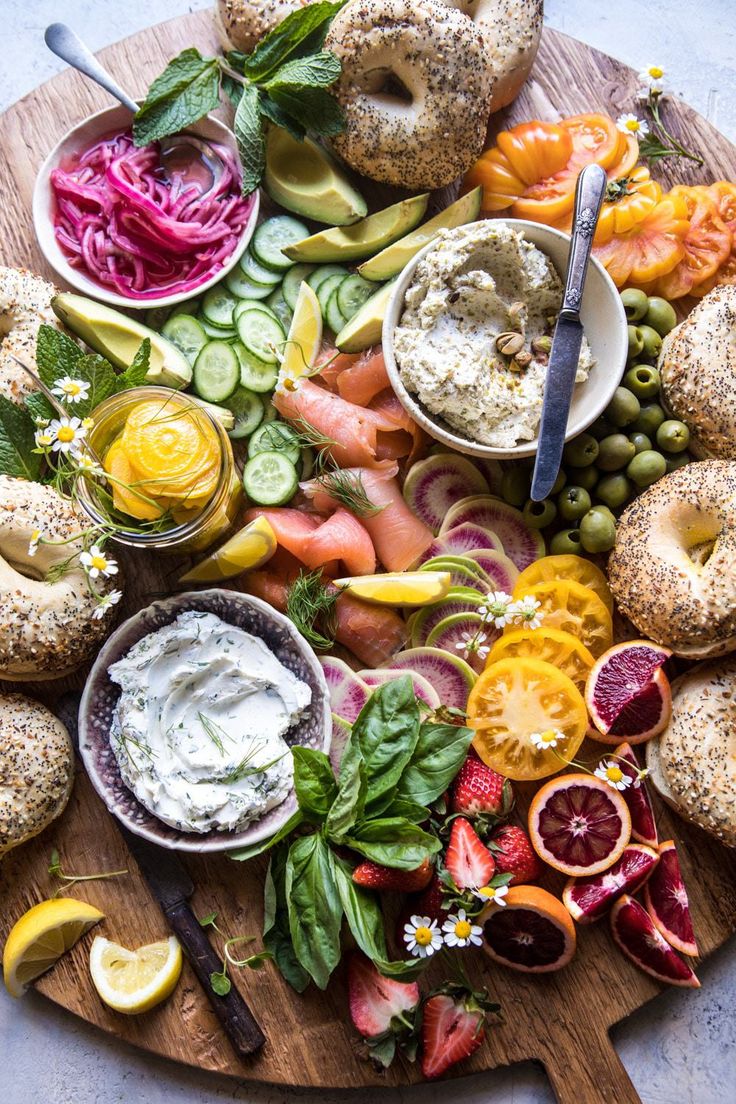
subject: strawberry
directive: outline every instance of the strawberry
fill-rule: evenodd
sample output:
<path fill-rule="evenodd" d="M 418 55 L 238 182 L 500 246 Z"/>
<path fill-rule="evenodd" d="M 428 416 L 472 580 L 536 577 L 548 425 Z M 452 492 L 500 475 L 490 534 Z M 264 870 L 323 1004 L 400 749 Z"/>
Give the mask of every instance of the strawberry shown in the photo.
<path fill-rule="evenodd" d="M 503 825 L 494 832 L 489 845 L 494 856 L 497 874 L 514 874 L 508 885 L 520 885 L 535 881 L 542 875 L 542 864 L 532 847 L 527 833 L 520 827 L 513 825 Z"/>
<path fill-rule="evenodd" d="M 512 786 L 509 780 L 489 767 L 480 759 L 475 750 L 471 748 L 452 785 L 450 799 L 450 808 L 452 813 L 493 822 L 499 819 L 505 819 L 511 811 L 514 801 Z"/>
<path fill-rule="evenodd" d="M 383 866 L 370 860 L 364 860 L 354 869 L 352 877 L 355 883 L 365 888 L 380 891 L 389 891 L 407 893 L 418 891 L 424 889 L 432 879 L 433 869 L 429 859 L 425 859 L 420 866 L 412 870 L 406 871 Z"/>
<path fill-rule="evenodd" d="M 481 840 L 467 819 L 459 817 L 452 822 L 450 837 L 444 860 L 445 866 L 455 885 L 460 889 L 472 889 L 486 886 L 494 875 L 495 863 L 493 856 Z"/>
<path fill-rule="evenodd" d="M 358 950 L 350 956 L 348 968 L 348 985 L 350 1012 L 353 1023 L 360 1034 L 370 1039 L 392 1030 L 392 1019 L 414 1009 L 419 1002 L 420 995 L 417 983 L 406 983 L 382 976 L 371 961 Z"/>
<path fill-rule="evenodd" d="M 496 1012 L 499 1006 L 490 1002 L 486 991 L 475 993 L 460 985 L 448 984 L 425 1001 L 423 1011 L 422 1040 L 423 1049 L 422 1062 L 422 1072 L 425 1077 L 431 1079 L 441 1076 L 449 1067 L 471 1055 L 481 1044 L 485 1035 L 486 1012 Z"/>

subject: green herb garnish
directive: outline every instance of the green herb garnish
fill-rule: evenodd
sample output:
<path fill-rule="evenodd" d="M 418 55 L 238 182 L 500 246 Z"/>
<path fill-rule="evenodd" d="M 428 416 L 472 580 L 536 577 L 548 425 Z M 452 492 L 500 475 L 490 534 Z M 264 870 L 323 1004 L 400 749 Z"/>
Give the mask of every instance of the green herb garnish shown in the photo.
<path fill-rule="evenodd" d="M 339 593 L 329 591 L 323 582 L 321 571 L 318 569 L 310 573 L 301 572 L 288 589 L 286 607 L 286 614 L 304 638 L 315 648 L 327 650 L 333 646 L 335 640 L 336 624 L 335 604 Z"/>
<path fill-rule="evenodd" d="M 358 517 L 365 517 L 374 515 L 382 511 L 386 507 L 375 505 L 368 496 L 361 475 L 350 471 L 339 469 L 320 476 L 315 480 L 331 497 Z"/>
<path fill-rule="evenodd" d="M 64 883 L 52 896 L 57 897 L 62 891 L 67 892 L 76 884 L 80 882 L 109 879 L 128 874 L 128 869 L 88 874 L 71 874 L 64 871 L 62 867 L 59 853 L 57 849 L 53 849 L 51 853 L 48 874 L 59 879 Z"/>

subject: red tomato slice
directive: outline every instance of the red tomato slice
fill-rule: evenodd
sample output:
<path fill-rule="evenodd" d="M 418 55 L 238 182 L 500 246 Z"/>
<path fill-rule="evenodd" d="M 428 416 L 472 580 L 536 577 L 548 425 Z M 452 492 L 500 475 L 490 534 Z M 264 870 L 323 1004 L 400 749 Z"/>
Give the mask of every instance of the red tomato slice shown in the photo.
<path fill-rule="evenodd" d="M 681 198 L 685 203 L 690 224 L 688 232 L 684 239 L 684 255 L 672 271 L 659 277 L 657 283 L 658 293 L 669 301 L 693 293 L 694 288 L 712 278 L 730 255 L 733 239 L 732 232 L 719 215 L 718 206 L 704 188 L 679 185 L 673 188 L 669 194 Z"/>

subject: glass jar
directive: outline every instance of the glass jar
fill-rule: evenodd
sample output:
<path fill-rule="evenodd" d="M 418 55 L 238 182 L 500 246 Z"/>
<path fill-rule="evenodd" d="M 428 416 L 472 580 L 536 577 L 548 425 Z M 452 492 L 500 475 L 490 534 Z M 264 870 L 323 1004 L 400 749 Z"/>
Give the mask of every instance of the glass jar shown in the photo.
<path fill-rule="evenodd" d="M 93 425 L 86 438 L 96 459 L 103 463 L 111 446 L 121 435 L 129 416 L 141 403 L 159 399 L 164 407 L 174 414 L 190 408 L 212 433 L 219 450 L 219 473 L 214 493 L 195 516 L 178 525 L 173 518 L 171 527 L 146 531 L 146 523 L 131 518 L 131 528 L 126 528 L 121 510 L 117 509 L 114 516 L 115 529 L 111 536 L 114 541 L 132 548 L 141 548 L 188 554 L 205 550 L 232 527 L 243 499 L 242 484 L 235 467 L 231 443 L 223 427 L 208 410 L 191 396 L 165 387 L 145 385 L 118 393 L 103 401 L 92 413 Z M 109 487 L 103 480 L 90 477 L 78 480 L 79 503 L 95 524 L 108 525 L 110 521 L 110 507 L 102 503 L 102 492 L 109 498 Z M 161 479 L 166 478 L 166 471 L 161 470 Z"/>

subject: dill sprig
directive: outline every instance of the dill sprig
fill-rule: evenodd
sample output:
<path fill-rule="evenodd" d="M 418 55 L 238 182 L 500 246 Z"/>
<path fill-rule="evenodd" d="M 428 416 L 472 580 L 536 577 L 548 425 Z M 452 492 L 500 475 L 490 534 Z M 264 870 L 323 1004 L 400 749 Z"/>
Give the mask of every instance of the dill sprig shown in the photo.
<path fill-rule="evenodd" d="M 309 573 L 301 572 L 288 589 L 286 607 L 286 614 L 304 638 L 315 648 L 328 651 L 335 643 L 336 619 L 335 605 L 338 594 L 329 592 L 322 579 L 320 569 Z"/>
<path fill-rule="evenodd" d="M 264 741 L 248 752 L 237 766 L 230 772 L 225 777 L 224 781 L 228 783 L 237 782 L 249 777 L 259 774 L 264 773 L 281 760 L 288 753 L 283 753 L 274 759 L 263 765 L 259 766 L 249 766 L 255 755 L 266 745 Z"/>
<path fill-rule="evenodd" d="M 315 481 L 334 499 L 358 517 L 365 517 L 374 515 L 382 511 L 386 507 L 375 505 L 368 496 L 362 478 L 359 474 L 346 470 L 338 469 L 317 477 Z"/>
<path fill-rule="evenodd" d="M 222 727 L 218 725 L 204 714 L 198 710 L 198 717 L 205 731 L 208 736 L 216 746 L 221 755 L 225 754 L 224 744 L 222 738 L 223 736 L 230 741 L 232 738 Z"/>

